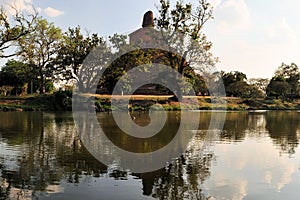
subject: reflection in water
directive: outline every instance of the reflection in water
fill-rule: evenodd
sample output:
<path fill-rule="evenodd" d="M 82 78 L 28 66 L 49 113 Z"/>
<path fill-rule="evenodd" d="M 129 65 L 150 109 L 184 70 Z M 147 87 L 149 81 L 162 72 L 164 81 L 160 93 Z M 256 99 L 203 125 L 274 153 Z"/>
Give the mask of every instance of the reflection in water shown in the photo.
<path fill-rule="evenodd" d="M 8 197 L 15 199 L 19 198 L 24 199 L 38 196 L 37 192 L 44 191 L 48 193 L 59 192 L 63 190 L 59 185 L 61 180 L 65 178 L 68 183 L 78 183 L 80 176 L 84 173 L 99 176 L 107 168 L 91 157 L 85 149 L 80 144 L 76 135 L 74 128 L 73 120 L 70 114 L 60 114 L 56 115 L 52 114 L 34 113 L 1 113 L 1 124 L 0 128 L 1 136 L 1 146 L 5 146 L 1 150 L 1 158 L 3 165 L 1 169 L 1 198 Z"/>
<path fill-rule="evenodd" d="M 203 188 L 206 193 L 218 199 L 297 199 L 297 188 L 299 184 L 300 173 L 296 170 L 299 162 L 299 158 L 300 152 L 297 150 L 299 138 L 296 133 L 299 128 L 299 113 L 295 112 L 270 112 L 261 113 L 253 113 L 233 114 L 239 117 L 245 117 L 247 126 L 243 122 L 244 128 L 239 130 L 242 132 L 235 132 L 238 138 L 243 138 L 242 140 L 236 139 L 237 143 L 231 143 L 235 145 L 228 145 L 227 142 L 233 142 L 230 137 L 223 137 L 224 142 L 219 143 L 216 147 L 214 153 L 216 157 L 216 163 L 210 167 L 211 175 L 203 184 Z M 233 133 L 235 129 L 228 127 Z M 225 127 L 224 131 L 229 132 Z"/>
<path fill-rule="evenodd" d="M 279 147 L 281 151 L 281 153 L 287 153 L 291 155 L 295 153 L 295 149 L 297 148 L 298 144 L 298 138 L 297 131 L 299 128 L 300 123 L 299 121 L 300 117 L 300 113 L 298 112 L 269 112 L 266 116 L 266 128 L 269 132 L 270 136 L 275 144 L 275 145 Z"/>
<path fill-rule="evenodd" d="M 94 159 L 81 143 L 76 133 L 72 113 L 41 113 L 37 112 L 11 113 L 0 113 L 0 199 L 142 199 L 261 199 L 296 199 L 300 177 L 299 166 L 300 152 L 298 148 L 300 113 L 294 112 L 270 112 L 257 113 L 239 112 L 228 112 L 223 130 L 217 143 L 204 151 L 203 147 L 211 117 L 210 112 L 201 112 L 199 130 L 189 145 L 188 149 L 182 156 L 175 158 L 162 169 L 152 172 L 140 174 L 133 174 L 128 170 L 122 171 L 117 160 L 112 160 L 110 165 L 106 166 Z M 119 138 L 120 145 L 129 138 L 114 135 L 114 130 L 112 126 L 108 133 L 114 140 Z M 172 136 L 166 131 L 161 140 L 156 138 L 158 147 Z M 148 116 L 136 115 L 137 121 L 146 124 Z M 109 123 L 109 113 L 100 113 L 99 118 Z M 173 120 L 168 122 L 171 126 L 176 123 L 176 115 Z M 132 144 L 130 148 L 135 148 L 134 142 L 129 140 Z M 112 156 L 112 152 L 107 152 L 107 156 Z"/>

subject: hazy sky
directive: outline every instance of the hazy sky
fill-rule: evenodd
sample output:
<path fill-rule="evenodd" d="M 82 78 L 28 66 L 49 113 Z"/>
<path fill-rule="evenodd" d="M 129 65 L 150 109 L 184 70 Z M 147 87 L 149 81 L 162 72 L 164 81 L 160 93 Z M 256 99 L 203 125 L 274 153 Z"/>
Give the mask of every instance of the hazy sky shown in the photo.
<path fill-rule="evenodd" d="M 232 71 L 237 70 L 246 74 L 248 78 L 257 77 L 262 77 L 271 78 L 276 68 L 283 62 L 287 64 L 294 62 L 300 67 L 300 27 L 299 23 L 300 15 L 300 0 L 208 0 L 214 7 L 214 19 L 209 22 L 204 30 L 209 40 L 213 42 L 213 54 L 222 61 L 218 64 L 218 70 Z M 98 33 L 102 36 L 111 35 L 115 33 L 129 33 L 141 27 L 142 17 L 145 11 L 152 10 L 156 12 L 156 5 L 158 5 L 159 0 L 80 0 L 0 0 L 1 4 L 13 2 L 21 9 L 30 9 L 29 4 L 33 4 L 40 13 L 50 21 L 65 30 L 69 27 L 74 27 L 78 25 L 89 31 Z M 197 0 L 191 0 L 183 2 L 197 2 Z"/>

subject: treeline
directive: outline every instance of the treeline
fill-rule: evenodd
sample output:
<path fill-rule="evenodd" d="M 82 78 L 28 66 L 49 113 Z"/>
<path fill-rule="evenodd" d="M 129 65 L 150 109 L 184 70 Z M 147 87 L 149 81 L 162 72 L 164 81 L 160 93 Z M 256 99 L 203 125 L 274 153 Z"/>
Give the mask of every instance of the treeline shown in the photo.
<path fill-rule="evenodd" d="M 80 26 L 68 28 L 65 32 L 36 13 L 27 15 L 17 11 L 13 17 L 9 17 L 3 8 L 0 11 L 0 59 L 11 58 L 0 70 L 0 95 L 21 95 L 26 94 L 52 92 L 57 88 L 71 90 L 75 83 L 82 83 L 79 87 L 87 87 L 88 77 L 79 76 L 84 60 L 95 48 L 101 49 L 100 53 L 93 55 L 104 64 L 108 58 L 115 58 L 103 73 L 97 84 L 97 92 L 111 94 L 118 80 L 132 68 L 143 65 L 143 71 L 147 72 L 153 63 L 158 63 L 170 66 L 185 77 L 191 85 L 178 84 L 189 95 L 192 90 L 198 95 L 211 95 L 207 82 L 210 76 L 204 73 L 211 70 L 218 58 L 213 57 L 210 51 L 212 44 L 202 32 L 204 26 L 212 17 L 212 7 L 206 0 L 202 0 L 197 4 L 184 4 L 179 0 L 173 7 L 168 0 L 160 0 L 158 11 L 159 15 L 155 20 L 155 28 L 162 33 L 168 33 L 162 37 L 168 39 L 165 44 L 176 44 L 170 49 L 179 49 L 178 54 L 156 49 L 137 49 L 133 51 L 127 51 L 132 48 L 132 44 L 128 44 L 128 36 L 116 34 L 109 36 L 107 40 L 95 33 L 83 33 Z M 299 97 L 299 70 L 296 64 L 287 65 L 283 63 L 276 71 L 272 79 L 252 79 L 248 80 L 245 74 L 239 71 L 214 73 L 210 79 L 219 84 L 221 80 L 216 80 L 216 76 L 221 78 L 225 87 L 226 95 L 245 98 L 259 98 L 263 97 L 287 99 L 294 99 Z M 155 84 L 149 86 L 155 87 L 155 91 L 160 94 L 173 94 L 169 89 Z M 125 93 L 131 89 L 132 79 L 128 79 L 122 84 L 121 93 Z M 187 42 L 174 33 L 180 33 L 191 38 L 195 43 Z M 162 74 L 154 78 L 163 80 L 168 74 Z M 141 77 L 147 81 L 152 77 Z"/>
<path fill-rule="evenodd" d="M 237 71 L 228 73 L 222 72 L 221 73 L 227 96 L 230 96 L 246 98 L 273 98 L 285 100 L 290 99 L 288 100 L 298 99 L 300 94 L 300 72 L 298 66 L 294 63 L 289 64 L 282 63 L 276 70 L 271 80 L 263 78 L 255 78 L 247 80 L 246 74 Z"/>

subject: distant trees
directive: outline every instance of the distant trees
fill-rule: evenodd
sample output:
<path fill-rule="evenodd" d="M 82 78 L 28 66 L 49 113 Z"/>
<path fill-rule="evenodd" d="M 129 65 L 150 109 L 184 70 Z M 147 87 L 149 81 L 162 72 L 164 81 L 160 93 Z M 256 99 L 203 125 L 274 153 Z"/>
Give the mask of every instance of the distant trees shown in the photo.
<path fill-rule="evenodd" d="M 231 96 L 247 98 L 252 98 L 263 97 L 267 96 L 269 98 L 281 98 L 284 102 L 287 98 L 291 99 L 298 98 L 300 90 L 299 84 L 300 78 L 300 74 L 298 66 L 294 62 L 289 65 L 283 63 L 275 72 L 271 80 L 266 79 L 262 78 L 251 79 L 247 81 L 246 75 L 239 71 L 224 73 L 226 72 L 221 72 L 221 74 L 225 88 L 227 96 Z"/>
<path fill-rule="evenodd" d="M 2 91 L 6 94 L 11 94 L 18 95 L 23 93 L 27 93 L 28 83 L 30 81 L 31 75 L 30 77 L 31 71 L 30 67 L 28 64 L 24 63 L 14 60 L 9 60 L 6 64 L 6 65 L 2 67 L 0 74 L 0 87 L 7 86 L 12 86 L 11 91 Z"/>
<path fill-rule="evenodd" d="M 267 93 L 268 97 L 274 97 L 279 98 L 279 97 L 284 101 L 286 99 L 286 95 L 289 93 L 290 89 L 290 85 L 285 81 L 283 77 L 273 77 L 270 82 L 267 88 Z"/>
<path fill-rule="evenodd" d="M 256 86 L 263 94 L 266 94 L 266 89 L 270 81 L 268 78 L 251 78 L 250 80 L 249 78 L 247 82 L 251 85 L 252 85 Z"/>
<path fill-rule="evenodd" d="M 184 77 L 186 77 L 191 85 L 193 86 L 193 90 L 195 91 L 196 95 L 201 95 L 206 96 L 210 94 L 210 92 L 208 86 L 207 80 L 204 79 L 202 75 L 199 74 L 194 72 L 194 71 L 190 66 L 189 68 L 185 68 L 185 70 L 183 72 Z"/>
<path fill-rule="evenodd" d="M 226 72 L 221 72 L 221 77 L 222 77 L 226 93 L 226 96 L 230 96 L 246 98 L 252 98 L 263 97 L 263 92 L 259 90 L 257 86 L 253 84 L 249 84 L 246 82 L 247 78 L 245 74 L 241 72 L 237 71 L 233 71 L 235 72 L 231 72 L 225 73 Z"/>
<path fill-rule="evenodd" d="M 282 63 L 282 64 L 275 72 L 275 77 L 281 77 L 289 84 L 290 88 L 290 94 L 294 96 L 297 96 L 299 93 L 299 86 L 300 74 L 298 66 L 294 63 L 292 63 L 289 65 Z"/>
<path fill-rule="evenodd" d="M 241 72 L 235 71 L 236 72 L 232 72 L 224 73 L 226 72 L 221 72 L 221 77 L 222 77 L 226 93 L 226 96 L 236 96 L 240 97 L 249 89 L 245 88 L 247 87 L 247 83 L 245 81 L 247 78 L 245 74 Z"/>
<path fill-rule="evenodd" d="M 266 92 L 268 97 L 282 98 L 283 102 L 287 98 L 291 98 L 291 99 L 300 97 L 299 96 L 300 89 L 299 86 L 300 74 L 298 66 L 294 63 L 292 63 L 289 65 L 282 63 L 282 65 L 276 70 L 274 75 L 267 87 Z"/>

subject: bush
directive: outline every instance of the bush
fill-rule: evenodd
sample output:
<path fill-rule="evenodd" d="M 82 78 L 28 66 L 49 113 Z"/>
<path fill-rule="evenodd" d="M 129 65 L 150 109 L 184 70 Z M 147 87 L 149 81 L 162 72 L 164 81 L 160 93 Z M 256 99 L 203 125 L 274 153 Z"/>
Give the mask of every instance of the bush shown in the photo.
<path fill-rule="evenodd" d="M 60 90 L 54 93 L 54 100 L 55 106 L 54 104 L 55 110 L 62 111 L 71 111 L 72 109 L 72 92 L 71 90 L 67 90 L 63 91 L 64 90 Z"/>

